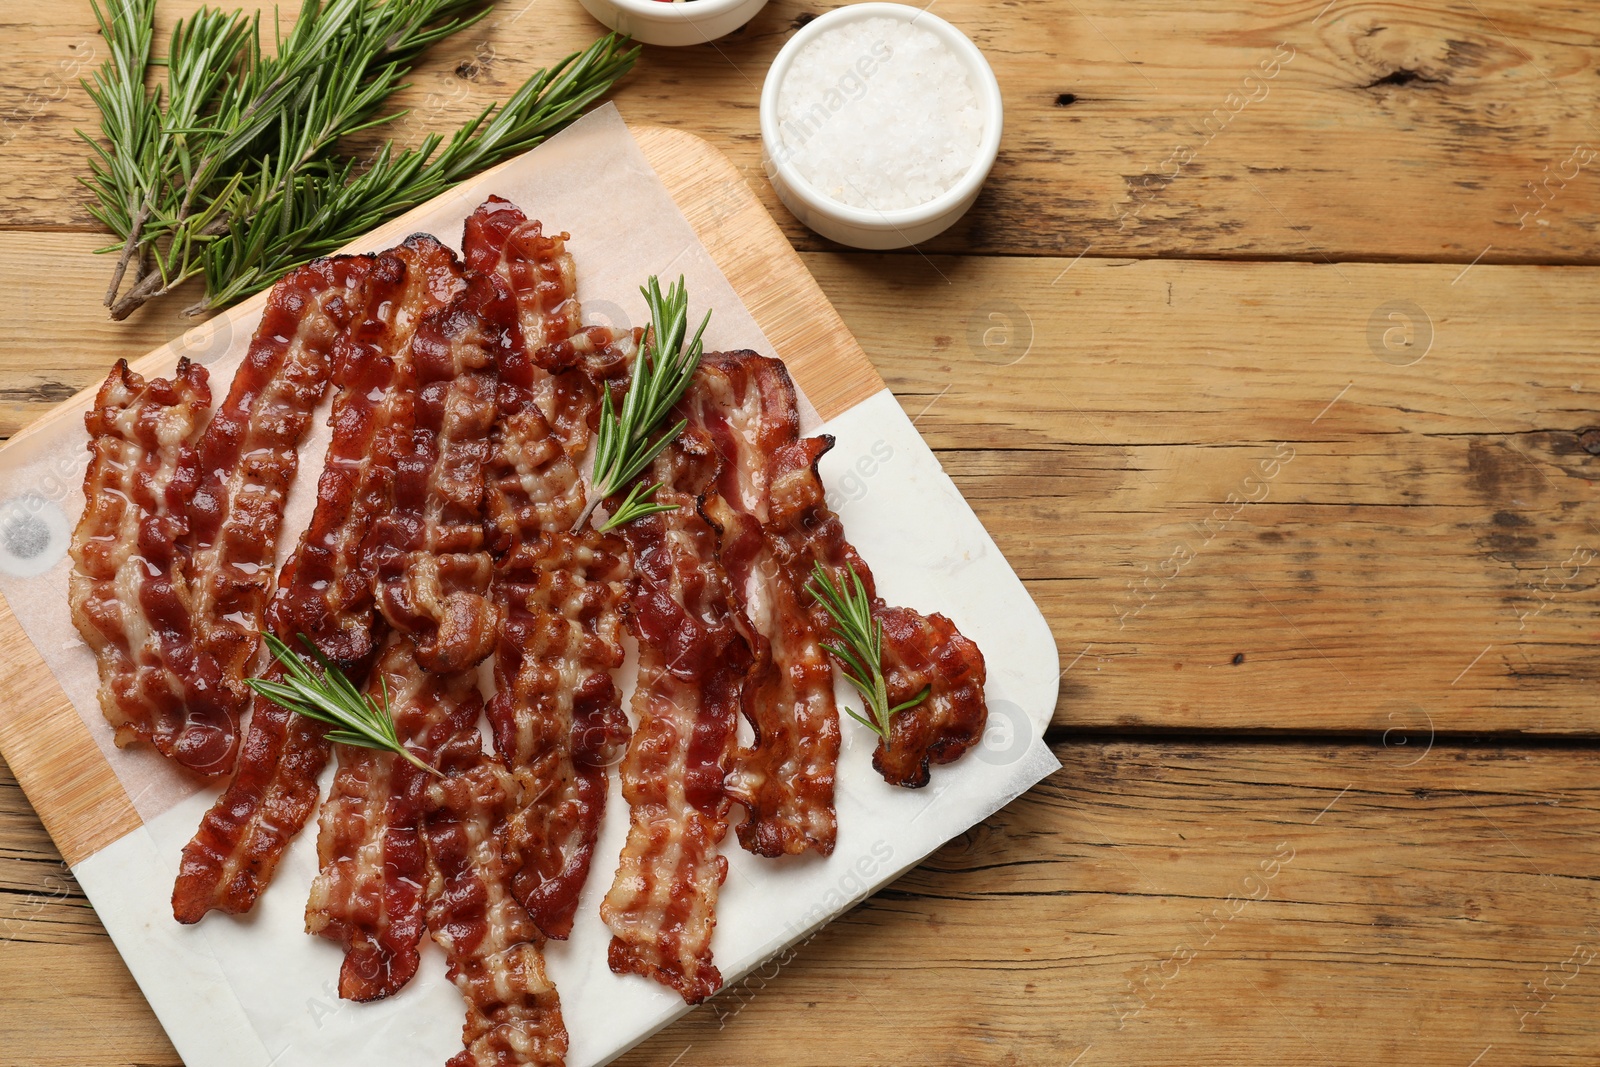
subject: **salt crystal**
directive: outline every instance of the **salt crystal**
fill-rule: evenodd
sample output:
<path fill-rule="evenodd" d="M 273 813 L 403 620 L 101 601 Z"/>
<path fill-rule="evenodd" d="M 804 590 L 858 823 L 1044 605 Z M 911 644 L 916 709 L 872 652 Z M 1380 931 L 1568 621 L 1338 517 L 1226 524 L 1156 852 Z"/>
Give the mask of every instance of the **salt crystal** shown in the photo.
<path fill-rule="evenodd" d="M 964 64 L 935 33 L 900 20 L 878 17 L 846 22 L 826 30 L 796 55 L 779 88 L 777 109 L 783 151 L 800 176 L 821 194 L 847 205 L 883 211 L 919 206 L 952 189 L 975 163 L 984 129 L 984 118 Z"/>

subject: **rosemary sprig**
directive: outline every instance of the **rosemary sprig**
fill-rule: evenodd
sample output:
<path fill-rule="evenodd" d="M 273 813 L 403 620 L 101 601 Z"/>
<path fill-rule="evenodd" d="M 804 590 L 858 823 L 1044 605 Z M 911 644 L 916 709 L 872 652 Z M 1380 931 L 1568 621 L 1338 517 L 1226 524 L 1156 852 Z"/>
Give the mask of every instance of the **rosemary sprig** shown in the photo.
<path fill-rule="evenodd" d="M 274 635 L 266 634 L 265 640 L 270 651 L 286 672 L 287 683 L 258 678 L 249 679 L 248 683 L 254 691 L 284 708 L 335 728 L 326 734 L 327 740 L 371 749 L 391 751 L 438 778 L 444 775 L 414 755 L 400 742 L 389 703 L 386 683 L 379 679 L 383 697 L 381 704 L 369 695 L 363 695 L 348 678 L 301 635 L 320 669 L 314 668 Z"/>
<path fill-rule="evenodd" d="M 105 302 L 118 320 L 195 275 L 205 275 L 206 295 L 190 312 L 220 307 L 271 284 L 282 273 L 328 252 L 473 174 L 535 145 L 601 96 L 631 67 L 638 52 L 613 34 L 534 77 L 503 106 L 491 106 L 448 139 L 433 133 L 415 148 L 399 153 L 387 142 L 365 166 L 337 152 L 339 139 L 399 117 L 381 112 L 422 50 L 484 18 L 491 8 L 480 0 L 305 0 L 291 30 L 267 53 L 262 49 L 260 18 L 203 8 L 173 30 L 162 89 L 146 89 L 156 0 L 91 0 L 111 57 L 85 86 L 101 112 L 102 143 L 81 134 L 96 152 L 86 184 L 98 202 L 90 209 L 120 240 L 103 251 L 120 253 Z"/>
<path fill-rule="evenodd" d="M 486 108 L 444 143 L 439 134 L 429 134 L 418 147 L 396 153 L 393 143 L 385 143 L 365 169 L 358 172 L 353 160 L 328 161 L 258 207 L 242 200 L 230 208 L 228 234 L 206 246 L 203 265 L 207 281 L 207 297 L 190 312 L 221 307 L 269 285 L 287 271 L 338 249 L 378 224 L 436 196 L 463 179 L 533 147 L 580 114 L 630 68 L 639 49 L 627 49 L 625 40 L 609 34 L 587 49 L 535 74 L 504 106 Z"/>
<path fill-rule="evenodd" d="M 154 138 L 160 126 L 159 94 L 146 88 L 145 79 L 150 60 L 156 0 L 129 0 L 113 8 L 116 17 L 109 16 L 97 0 L 90 3 L 111 52 L 105 64 L 82 84 L 101 113 L 101 129 L 107 148 L 85 137 L 99 159 L 90 161 L 91 177 L 83 182 L 95 193 L 100 205 L 89 210 L 125 241 L 106 299 L 108 307 L 114 300 L 125 273 L 139 246 L 145 220 L 148 216 L 146 178 L 156 162 Z"/>
<path fill-rule="evenodd" d="M 701 359 L 703 334 L 711 316 L 709 309 L 692 339 L 686 343 L 688 296 L 683 276 L 663 294 L 655 275 L 641 289 L 651 313 L 651 327 L 640 350 L 620 412 L 615 409 L 609 391 L 603 396 L 596 440 L 594 489 L 587 506 L 573 526 L 574 533 L 585 526 L 598 503 L 632 480 L 684 429 L 686 422 L 681 420 L 652 441 L 655 428 L 684 393 Z M 676 505 L 658 503 L 652 498 L 661 485 L 638 482 L 600 528 L 603 532 L 649 514 L 675 510 Z"/>
<path fill-rule="evenodd" d="M 882 669 L 883 630 L 881 621 L 873 616 L 871 602 L 853 565 L 847 564 L 850 580 L 848 589 L 836 583 L 820 562 L 816 561 L 808 591 L 826 608 L 833 620 L 832 630 L 839 643 L 824 642 L 823 647 L 840 661 L 845 677 L 863 697 L 870 719 L 846 707 L 846 713 L 878 734 L 886 748 L 891 744 L 891 718 L 895 713 L 915 706 L 928 697 L 931 687 L 926 687 L 914 697 L 893 707 L 889 706 L 886 681 Z"/>

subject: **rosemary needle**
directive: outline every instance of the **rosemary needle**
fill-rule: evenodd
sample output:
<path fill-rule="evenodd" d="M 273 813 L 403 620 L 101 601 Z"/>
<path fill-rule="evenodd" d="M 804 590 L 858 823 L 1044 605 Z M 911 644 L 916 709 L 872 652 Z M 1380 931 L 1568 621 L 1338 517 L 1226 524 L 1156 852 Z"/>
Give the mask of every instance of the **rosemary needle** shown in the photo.
<path fill-rule="evenodd" d="M 383 698 L 381 704 L 368 694 L 364 696 L 342 672 L 316 649 L 309 639 L 302 637 L 320 669 L 314 668 L 274 635 L 268 634 L 264 638 L 273 656 L 284 669 L 287 682 L 278 682 L 261 678 L 248 679 L 248 683 L 256 693 L 291 711 L 334 728 L 326 734 L 328 740 L 349 745 L 393 752 L 420 768 L 438 777 L 445 777 L 414 755 L 400 742 L 388 699 L 386 683 L 380 681 Z"/>
<path fill-rule="evenodd" d="M 932 687 L 925 687 L 911 699 L 894 706 L 889 705 L 886 680 L 882 668 L 883 629 L 881 621 L 873 616 L 871 601 L 853 565 L 847 563 L 849 582 L 836 584 L 820 561 L 814 563 L 813 576 L 807 590 L 826 608 L 833 620 L 832 630 L 839 643 L 824 642 L 823 647 L 841 662 L 845 677 L 863 697 L 869 719 L 846 707 L 847 714 L 879 735 L 886 749 L 891 743 L 891 718 L 895 713 L 915 706 L 928 697 Z"/>
<path fill-rule="evenodd" d="M 682 419 L 652 441 L 652 432 L 682 396 L 701 360 L 703 335 L 710 318 L 709 309 L 692 339 L 686 342 L 688 296 L 682 275 L 663 295 L 657 277 L 652 275 L 641 289 L 651 313 L 651 327 L 639 354 L 619 413 L 608 390 L 603 396 L 596 440 L 594 491 L 587 506 L 574 524 L 573 531 L 581 530 L 600 501 L 614 494 L 635 477 L 687 426 Z M 604 532 L 646 515 L 675 510 L 675 505 L 657 503 L 653 498 L 661 483 L 647 485 L 639 481 L 600 527 Z"/>

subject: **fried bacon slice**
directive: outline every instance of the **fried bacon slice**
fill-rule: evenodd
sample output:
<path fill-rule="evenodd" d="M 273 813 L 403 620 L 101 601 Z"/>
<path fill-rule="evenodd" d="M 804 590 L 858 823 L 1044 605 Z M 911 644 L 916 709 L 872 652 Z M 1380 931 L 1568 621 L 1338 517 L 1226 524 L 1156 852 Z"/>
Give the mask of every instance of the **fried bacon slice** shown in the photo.
<path fill-rule="evenodd" d="M 382 638 L 374 623 L 374 563 L 366 541 L 376 518 L 391 508 L 398 458 L 410 450 L 415 414 L 410 342 L 426 316 L 450 303 L 465 286 L 455 255 L 431 236 L 419 234 L 382 256 L 383 278 L 375 271 L 368 304 L 369 317 L 342 337 L 337 352 L 341 391 L 330 422 L 335 430 L 319 483 L 317 509 L 295 552 L 280 574 L 279 591 L 267 613 L 273 631 L 294 643 L 296 634 L 306 634 L 324 654 L 344 668 L 364 674 Z"/>
<path fill-rule="evenodd" d="M 507 819 L 507 845 L 514 893 L 546 937 L 562 939 L 569 935 L 581 890 L 587 879 L 607 794 L 607 766 L 618 761 L 629 732 L 611 671 L 623 662 L 619 608 L 627 571 L 622 543 L 592 529 L 570 532 L 587 499 L 579 470 L 543 413 L 557 394 L 549 373 L 533 361 L 526 338 L 546 346 L 576 326 L 576 303 L 570 292 L 570 258 L 506 202 L 491 199 L 467 221 L 463 254 L 487 274 L 511 311 L 500 358 L 499 409 L 487 484 L 488 530 L 495 557 L 494 598 L 502 613 L 495 660 L 496 693 L 488 705 L 496 752 L 513 773 L 518 789 Z M 571 426 L 586 426 L 596 387 L 560 395 Z M 626 346 L 605 344 L 626 355 L 635 339 L 630 333 Z"/>
<path fill-rule="evenodd" d="M 180 543 L 188 531 L 187 509 L 199 475 L 195 443 L 211 399 L 205 368 L 181 360 L 172 379 L 145 380 L 120 360 L 106 379 L 86 417 L 91 457 L 84 479 L 86 509 L 73 535 L 69 604 L 76 627 L 96 656 L 100 680 L 99 701 L 119 746 L 148 740 L 164 755 L 199 775 L 219 775 L 231 768 L 238 746 L 237 720 L 224 696 L 218 665 L 205 654 L 196 631 Z"/>
<path fill-rule="evenodd" d="M 402 389 L 410 337 L 423 314 L 452 300 L 463 286 L 454 255 L 432 238 L 421 234 L 375 259 L 362 308 L 335 345 L 334 379 L 340 390 L 331 419 L 333 431 L 310 525 L 280 573 L 277 592 L 267 611 L 267 622 L 279 637 L 296 646 L 302 634 L 361 685 L 383 636 L 372 596 L 373 575 L 361 548 L 375 516 L 387 506 L 394 474 L 392 460 L 410 431 L 411 406 Z M 208 812 L 184 852 L 173 898 L 174 915 L 180 922 L 195 923 L 208 911 L 247 912 L 273 875 L 283 851 L 317 805 L 317 779 L 330 753 L 321 727 L 258 696 L 236 777 Z M 274 665 L 267 677 L 281 675 Z"/>
<path fill-rule="evenodd" d="M 721 465 L 702 508 L 719 532 L 719 552 L 738 602 L 753 629 L 750 640 L 754 659 L 742 709 L 753 730 L 753 745 L 738 750 L 724 787 L 746 809 L 746 818 L 737 828 L 740 843 L 749 851 L 771 857 L 813 850 L 825 856 L 833 852 L 837 831 L 833 786 L 841 742 L 831 665 L 822 644 L 827 635 L 809 609 L 812 598 L 804 589 L 812 574 L 806 538 L 823 500 L 811 468 L 818 441 L 801 441 L 796 392 L 782 363 L 748 352 L 707 355 L 682 408 L 691 427 L 708 437 Z"/>
<path fill-rule="evenodd" d="M 509 842 L 514 863 L 513 891 L 547 936 L 563 940 L 570 932 L 580 893 L 587 879 L 608 791 L 607 767 L 616 761 L 628 739 L 628 726 L 610 670 L 622 663 L 617 591 L 627 567 L 612 539 L 555 534 L 530 568 L 500 577 L 495 588 L 507 611 L 496 656 L 496 692 L 488 708 L 497 752 L 514 771 L 520 797 L 508 820 Z"/>
<path fill-rule="evenodd" d="M 239 915 L 250 910 L 262 889 L 269 883 L 284 849 L 315 806 L 318 777 L 326 763 L 327 751 L 321 728 L 258 697 L 255 702 L 235 777 L 204 817 L 195 837 L 184 847 L 173 895 L 173 913 L 178 922 L 192 925 L 213 909 Z M 282 682 L 283 672 L 275 663 L 263 677 Z"/>
<path fill-rule="evenodd" d="M 417 657 L 425 668 L 446 672 L 463 671 L 477 664 L 493 651 L 499 614 L 488 593 L 493 567 L 484 539 L 485 472 L 497 410 L 497 352 L 503 332 L 493 318 L 498 293 L 489 278 L 475 273 L 452 303 L 423 317 L 412 340 L 407 392 L 414 402 L 411 434 L 399 446 L 391 507 L 374 521 L 366 550 L 376 575 L 377 605 L 392 627 L 415 638 Z"/>
<path fill-rule="evenodd" d="M 237 723 L 253 696 L 245 682 L 257 656 L 263 611 L 271 594 L 285 499 L 298 469 L 299 449 L 331 379 L 334 348 L 364 301 L 373 257 L 340 257 L 319 260 L 288 273 L 273 287 L 247 353 L 232 382 L 229 393 L 213 415 L 199 444 L 199 484 L 189 504 L 188 564 L 195 622 L 204 652 L 220 669 L 231 713 Z"/>
<path fill-rule="evenodd" d="M 878 744 L 872 763 L 888 783 L 917 789 L 930 781 L 929 764 L 950 764 L 981 741 L 988 716 L 984 692 L 986 673 L 982 652 L 942 614 L 924 616 L 909 608 L 887 606 L 868 583 L 874 615 L 884 626 L 884 651 L 882 661 L 890 708 L 927 690 L 928 696 L 920 704 L 896 714 L 891 721 L 891 745 Z M 836 579 L 843 577 L 837 563 L 833 567 Z M 859 563 L 856 570 L 868 581 Z"/>
<path fill-rule="evenodd" d="M 606 382 L 626 375 L 638 337 L 638 331 L 600 327 L 581 328 L 581 307 L 576 296 L 575 265 L 565 246 L 567 233 L 545 236 L 541 222 L 529 219 L 518 207 L 499 197 L 491 197 L 465 222 L 462 253 L 470 268 L 494 279 L 499 290 L 515 304 L 515 333 L 508 342 L 509 366 L 502 364 L 502 376 L 520 381 L 556 436 L 571 455 L 578 458 L 587 449 L 596 421 L 601 390 Z M 576 367 L 580 373 L 558 373 Z"/>
<path fill-rule="evenodd" d="M 495 661 L 496 692 L 488 707 L 496 750 L 519 785 L 518 799 L 508 816 L 508 839 L 514 872 L 512 890 L 546 936 L 563 940 L 570 932 L 581 889 L 586 883 L 608 791 L 607 767 L 616 761 L 628 739 L 628 724 L 610 671 L 623 663 L 619 602 L 627 569 L 619 540 L 588 529 L 575 536 L 565 530 L 583 507 L 582 485 L 567 456 L 546 432 L 552 464 L 560 474 L 550 482 L 569 482 L 577 492 L 549 510 L 561 517 L 534 539 L 520 540 L 500 559 L 495 580 L 495 596 L 505 610 Z M 503 497 L 520 492 L 521 480 L 513 468 L 499 482 Z M 528 438 L 519 435 L 513 447 L 526 460 Z M 521 509 L 524 515 L 537 509 L 530 503 Z M 530 421 L 543 419 L 534 408 Z"/>
<path fill-rule="evenodd" d="M 427 762 L 456 729 L 474 729 L 480 705 L 471 668 L 492 650 L 498 615 L 488 595 L 491 565 L 483 534 L 484 466 L 496 413 L 495 351 L 500 331 L 487 314 L 497 294 L 485 277 L 474 274 L 451 304 L 422 315 L 412 339 L 405 379 L 393 393 L 410 406 L 410 432 L 397 444 L 390 507 L 374 519 L 363 550 L 374 573 L 376 604 L 396 633 L 368 692 L 389 692 L 398 733 Z M 419 843 L 421 771 L 390 754 L 342 746 L 334 788 L 322 808 L 319 852 L 322 866 L 307 907 L 307 931 L 341 942 L 347 949 L 340 981 L 341 997 L 365 1001 L 397 992 L 416 970 L 422 922 L 421 886 L 426 882 Z M 450 716 L 471 691 L 475 716 L 463 724 Z"/>
<path fill-rule="evenodd" d="M 712 961 L 710 945 L 718 893 L 728 867 L 718 848 L 727 831 L 730 800 L 723 786 L 737 743 L 737 721 L 751 657 L 729 578 L 717 560 L 717 532 L 697 510 L 697 500 L 717 466 L 711 441 L 702 433 L 686 430 L 641 476 L 662 485 L 656 499 L 677 509 L 636 519 L 622 529 L 634 562 L 624 617 L 639 644 L 639 669 L 633 703 L 639 721 L 621 767 L 623 794 L 630 806 L 630 827 L 613 886 L 601 905 L 601 916 L 613 932 L 608 961 L 613 972 L 641 974 L 669 986 L 694 1005 L 718 990 L 722 978 Z"/>
<path fill-rule="evenodd" d="M 775 596 L 808 578 L 815 560 L 843 587 L 852 568 L 861 579 L 884 631 L 882 664 L 891 708 L 928 690 L 922 703 L 893 715 L 890 744 L 878 743 L 873 765 L 890 784 L 914 788 L 928 784 L 931 764 L 951 763 L 981 740 L 988 717 L 983 689 L 987 673 L 982 652 L 943 615 L 924 616 L 908 608 L 888 606 L 877 594 L 870 570 L 846 539 L 839 518 L 827 507 L 816 464 L 833 443 L 830 437 L 798 439 L 794 387 L 780 361 L 747 352 L 707 356 L 684 405 L 690 417 L 709 427 L 717 448 L 731 459 L 717 485 L 725 502 L 764 483 L 768 512 L 762 529 L 783 580 L 767 583 Z M 763 709 L 757 704 L 755 749 L 741 753 L 729 787 L 754 802 L 752 818 L 764 819 L 768 811 L 808 813 L 815 807 L 797 794 L 804 790 L 819 799 L 828 744 L 807 735 L 798 707 L 791 725 L 781 704 Z M 834 621 L 801 584 L 800 602 L 812 615 L 811 635 L 829 636 Z M 808 665 L 808 645 L 797 640 L 791 665 Z M 783 653 L 770 623 L 757 626 L 772 643 L 775 659 Z M 780 831 L 793 841 L 793 827 L 780 817 Z M 737 522 L 733 556 L 739 557 Z"/>
<path fill-rule="evenodd" d="M 473 728 L 461 732 L 440 756 L 449 777 L 430 783 L 427 801 L 430 810 L 423 829 L 430 875 L 425 892 L 428 931 L 447 957 L 447 973 L 467 1003 L 463 1051 L 450 1059 L 446 1067 L 512 1067 L 518 1065 L 561 1067 L 569 1045 L 556 990 L 545 971 L 540 931 L 508 889 L 512 871 L 506 854 L 503 823 L 516 802 L 518 787 L 499 760 L 482 753 L 473 715 Z"/>
<path fill-rule="evenodd" d="M 419 961 L 418 944 L 425 928 L 423 889 L 430 881 L 421 834 L 432 776 L 390 752 L 341 745 L 338 772 L 321 812 L 318 847 L 321 869 L 313 884 L 306 912 L 307 931 L 341 944 L 346 950 L 339 981 L 340 997 L 367 1002 L 397 992 L 416 972 Z M 376 700 L 387 698 L 400 740 L 420 759 L 432 767 L 449 741 L 476 731 L 482 705 L 473 673 L 435 674 L 420 667 L 411 639 L 393 635 L 374 670 L 366 690 Z"/>

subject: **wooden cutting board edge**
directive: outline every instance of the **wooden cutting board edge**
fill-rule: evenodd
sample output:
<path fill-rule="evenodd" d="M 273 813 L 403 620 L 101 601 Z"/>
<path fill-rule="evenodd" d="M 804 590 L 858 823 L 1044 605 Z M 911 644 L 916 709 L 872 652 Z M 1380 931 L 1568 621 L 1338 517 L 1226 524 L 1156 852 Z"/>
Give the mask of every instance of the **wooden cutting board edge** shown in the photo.
<path fill-rule="evenodd" d="M 738 171 L 718 149 L 693 134 L 662 127 L 631 128 L 640 148 L 715 261 L 824 420 L 835 417 L 885 388 L 881 378 L 799 257 Z M 0 750 L 69 866 L 76 865 L 143 824 L 129 797 L 56 679 L 8 607 L 0 597 Z M 262 292 L 129 365 L 144 375 L 168 373 L 183 350 L 197 348 L 193 336 L 256 314 L 267 298 Z M 81 391 L 15 435 L 14 441 L 58 420 L 77 417 L 98 385 Z M 412 232 L 428 204 L 375 230 L 360 245 L 394 244 Z M 488 182 L 514 159 L 472 180 L 472 186 Z M 537 205 L 524 205 L 537 217 Z"/>

